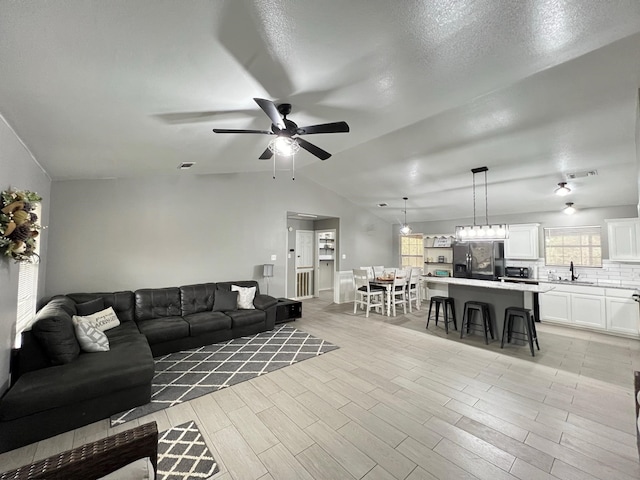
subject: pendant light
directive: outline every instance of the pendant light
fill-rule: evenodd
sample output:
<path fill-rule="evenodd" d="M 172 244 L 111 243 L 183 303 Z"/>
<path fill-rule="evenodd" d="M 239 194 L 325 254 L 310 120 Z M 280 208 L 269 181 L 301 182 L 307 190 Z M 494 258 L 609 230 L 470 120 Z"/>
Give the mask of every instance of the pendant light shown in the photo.
<path fill-rule="evenodd" d="M 566 186 L 568 182 L 562 182 L 558 183 L 558 188 L 555 189 L 554 193 L 559 196 L 564 196 L 568 195 L 571 191 L 571 189 Z"/>
<path fill-rule="evenodd" d="M 459 241 L 480 241 L 503 240 L 508 238 L 508 226 L 505 224 L 490 224 L 488 216 L 487 172 L 488 168 L 485 166 L 472 169 L 473 179 L 473 225 L 460 226 L 456 226 L 456 239 Z M 476 221 L 476 190 L 475 175 L 478 173 L 484 173 L 485 212 L 485 224 L 478 224 Z"/>
<path fill-rule="evenodd" d="M 569 203 L 566 203 L 566 207 L 562 210 L 564 214 L 570 215 L 574 214 L 577 211 L 575 207 L 572 206 L 575 205 L 571 202 L 567 202 Z"/>
<path fill-rule="evenodd" d="M 411 234 L 412 230 L 408 223 L 407 222 L 406 216 L 407 212 L 407 203 L 408 197 L 403 197 L 404 203 L 405 203 L 404 210 L 404 222 L 401 228 L 400 229 L 400 233 L 405 236 Z"/>

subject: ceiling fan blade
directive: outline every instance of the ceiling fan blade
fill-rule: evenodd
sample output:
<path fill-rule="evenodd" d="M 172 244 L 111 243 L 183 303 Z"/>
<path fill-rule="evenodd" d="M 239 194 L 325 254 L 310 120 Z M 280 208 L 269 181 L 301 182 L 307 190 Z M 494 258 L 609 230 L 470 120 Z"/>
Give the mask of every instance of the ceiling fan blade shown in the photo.
<path fill-rule="evenodd" d="M 285 125 L 275 105 L 272 101 L 264 99 L 258 98 L 254 98 L 254 100 L 267 115 L 271 120 L 272 124 L 276 126 L 280 129 L 284 129 Z"/>
<path fill-rule="evenodd" d="M 300 147 L 306 150 L 310 153 L 316 156 L 322 160 L 325 160 L 331 157 L 331 154 L 327 152 L 319 147 L 301 138 L 295 138 L 296 142 L 300 145 Z"/>
<path fill-rule="evenodd" d="M 261 155 L 259 158 L 261 160 L 267 160 L 272 158 L 273 154 L 273 153 L 268 147 Z"/>
<path fill-rule="evenodd" d="M 345 133 L 350 131 L 349 126 L 346 122 L 343 121 L 339 122 L 334 122 L 330 123 L 307 126 L 303 127 L 299 127 L 295 132 L 299 135 L 317 134 L 328 133 L 338 133 L 343 132 Z"/>
<path fill-rule="evenodd" d="M 264 134 L 273 135 L 273 132 L 265 130 L 258 130 L 236 129 L 219 129 L 215 128 L 212 132 L 219 133 L 241 133 L 260 134 Z"/>

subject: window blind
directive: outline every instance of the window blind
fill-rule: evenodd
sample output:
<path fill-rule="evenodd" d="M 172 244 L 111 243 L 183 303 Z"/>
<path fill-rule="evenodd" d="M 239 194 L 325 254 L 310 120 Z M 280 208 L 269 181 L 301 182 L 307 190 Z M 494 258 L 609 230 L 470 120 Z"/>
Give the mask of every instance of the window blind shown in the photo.
<path fill-rule="evenodd" d="M 31 326 L 36 312 L 37 291 L 38 277 L 38 263 L 21 263 L 19 269 L 18 292 L 17 298 L 16 333 L 16 343 L 19 343 L 20 333 L 24 330 Z"/>
<path fill-rule="evenodd" d="M 579 227 L 553 227 L 544 229 L 545 237 L 545 261 L 546 265 L 558 266 L 568 266 L 572 261 L 575 266 L 594 267 L 602 267 L 601 226 L 581 226 Z"/>

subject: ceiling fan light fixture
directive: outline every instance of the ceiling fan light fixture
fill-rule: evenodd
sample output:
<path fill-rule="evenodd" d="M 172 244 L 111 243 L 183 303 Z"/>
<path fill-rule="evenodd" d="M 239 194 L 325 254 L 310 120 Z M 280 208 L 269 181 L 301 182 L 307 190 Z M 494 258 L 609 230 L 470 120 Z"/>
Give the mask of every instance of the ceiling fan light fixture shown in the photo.
<path fill-rule="evenodd" d="M 268 147 L 274 154 L 281 156 L 290 156 L 298 152 L 300 148 L 300 146 L 296 140 L 290 137 L 283 136 L 279 136 L 269 142 Z"/>
<path fill-rule="evenodd" d="M 575 205 L 571 202 L 568 202 L 563 210 L 562 210 L 564 214 L 570 215 L 574 214 L 577 211 L 575 207 L 572 206 Z"/>
<path fill-rule="evenodd" d="M 567 182 L 562 182 L 558 183 L 558 188 L 555 189 L 554 193 L 559 196 L 564 196 L 568 195 L 571 191 L 571 189 L 567 187 Z"/>

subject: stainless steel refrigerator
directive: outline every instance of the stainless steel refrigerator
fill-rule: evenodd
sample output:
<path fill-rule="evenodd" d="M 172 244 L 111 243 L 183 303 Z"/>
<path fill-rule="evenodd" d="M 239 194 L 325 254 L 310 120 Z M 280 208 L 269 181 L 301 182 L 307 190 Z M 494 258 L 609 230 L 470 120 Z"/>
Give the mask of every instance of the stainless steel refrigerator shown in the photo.
<path fill-rule="evenodd" d="M 458 242 L 453 245 L 453 276 L 456 277 L 489 280 L 498 280 L 498 278 L 504 276 L 505 265 L 504 252 L 504 241 L 487 241 L 485 242 Z"/>

